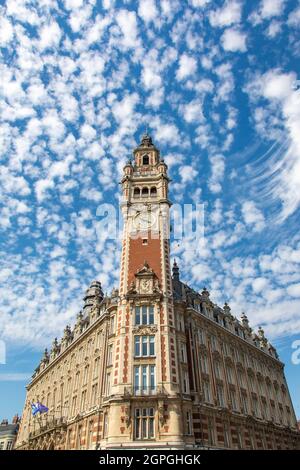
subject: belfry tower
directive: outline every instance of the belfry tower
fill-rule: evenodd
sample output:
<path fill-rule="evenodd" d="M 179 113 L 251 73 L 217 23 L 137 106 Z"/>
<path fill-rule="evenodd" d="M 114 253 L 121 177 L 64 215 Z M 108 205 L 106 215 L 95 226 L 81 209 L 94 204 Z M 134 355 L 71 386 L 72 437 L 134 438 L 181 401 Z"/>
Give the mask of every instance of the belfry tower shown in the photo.
<path fill-rule="evenodd" d="M 153 444 L 165 444 L 180 446 L 182 441 L 180 389 L 179 384 L 171 274 L 170 265 L 169 226 L 169 211 L 171 203 L 168 198 L 168 183 L 167 166 L 162 159 L 150 136 L 145 134 L 140 144 L 134 151 L 134 162 L 129 161 L 125 166 L 122 180 L 123 198 L 121 205 L 124 224 L 122 246 L 119 298 L 116 329 L 114 365 L 111 380 L 111 393 L 107 449 L 131 442 L 136 446 L 140 438 L 142 444 L 145 439 L 154 440 Z"/>

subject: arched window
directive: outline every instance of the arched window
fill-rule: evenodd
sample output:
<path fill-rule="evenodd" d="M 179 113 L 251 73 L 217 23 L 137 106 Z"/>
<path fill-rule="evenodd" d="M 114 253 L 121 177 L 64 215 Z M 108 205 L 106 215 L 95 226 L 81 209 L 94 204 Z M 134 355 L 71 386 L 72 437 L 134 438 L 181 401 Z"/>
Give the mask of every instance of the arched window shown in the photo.
<path fill-rule="evenodd" d="M 140 195 L 140 188 L 136 187 L 135 189 L 134 187 L 134 197 L 139 197 Z"/>
<path fill-rule="evenodd" d="M 142 157 L 143 163 L 143 165 L 149 165 L 149 155 L 145 155 Z"/>
<path fill-rule="evenodd" d="M 143 187 L 142 190 L 142 196 L 148 196 L 149 194 L 149 188 L 147 187 Z"/>
<path fill-rule="evenodd" d="M 157 191 L 156 187 L 151 187 L 151 188 L 150 192 L 151 196 L 156 196 L 157 195 Z"/>

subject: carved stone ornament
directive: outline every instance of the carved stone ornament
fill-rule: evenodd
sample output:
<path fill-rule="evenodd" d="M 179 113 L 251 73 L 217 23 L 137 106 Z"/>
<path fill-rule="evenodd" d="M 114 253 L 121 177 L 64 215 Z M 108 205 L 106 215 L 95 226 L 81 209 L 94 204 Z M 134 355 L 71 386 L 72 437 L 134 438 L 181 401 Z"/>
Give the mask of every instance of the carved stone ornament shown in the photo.
<path fill-rule="evenodd" d="M 144 335 L 155 334 L 157 331 L 157 326 L 155 325 L 138 325 L 133 328 L 133 333 L 139 334 L 140 335 Z"/>

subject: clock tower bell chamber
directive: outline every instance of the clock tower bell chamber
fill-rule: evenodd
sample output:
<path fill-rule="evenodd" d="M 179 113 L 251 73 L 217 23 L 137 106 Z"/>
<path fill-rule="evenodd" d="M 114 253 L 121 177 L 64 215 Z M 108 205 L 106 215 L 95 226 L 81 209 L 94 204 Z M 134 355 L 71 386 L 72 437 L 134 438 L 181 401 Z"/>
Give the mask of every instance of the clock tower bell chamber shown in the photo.
<path fill-rule="evenodd" d="M 169 214 L 171 203 L 168 197 L 168 183 L 167 166 L 161 157 L 150 136 L 145 134 L 137 148 L 133 152 L 134 160 L 125 164 L 123 177 L 121 182 L 123 195 L 121 205 L 123 220 L 123 231 L 118 309 L 117 314 L 114 369 L 111 384 L 111 390 L 108 439 L 107 448 L 115 448 L 122 444 L 128 446 L 132 445 L 136 448 L 140 439 L 142 445 L 146 439 L 155 446 L 168 444 L 177 448 L 184 444 L 181 414 L 180 382 L 176 342 L 176 337 L 170 262 L 170 242 L 169 238 L 170 218 Z"/>

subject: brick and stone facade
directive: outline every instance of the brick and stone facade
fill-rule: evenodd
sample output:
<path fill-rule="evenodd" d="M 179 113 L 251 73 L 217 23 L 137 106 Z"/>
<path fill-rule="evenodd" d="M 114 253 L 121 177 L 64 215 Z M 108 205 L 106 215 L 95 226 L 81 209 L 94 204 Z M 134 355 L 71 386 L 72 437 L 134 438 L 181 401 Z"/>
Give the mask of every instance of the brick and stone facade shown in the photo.
<path fill-rule="evenodd" d="M 178 264 L 170 266 L 168 177 L 167 167 L 149 136 L 144 135 L 140 145 L 134 151 L 134 161 L 125 165 L 122 181 L 123 198 L 121 206 L 124 221 L 119 290 L 114 289 L 109 297 L 104 296 L 100 282 L 93 281 L 84 298 L 84 305 L 73 328 L 67 326 L 60 342 L 55 339 L 50 352 L 46 351 L 27 388 L 27 396 L 16 446 L 20 449 L 69 449 L 166 448 L 181 449 L 194 448 L 273 449 L 299 449 L 300 435 L 284 372 L 284 367 L 261 328 L 256 334 L 251 328 L 245 313 L 238 321 L 226 303 L 222 309 L 211 300 L 209 292 L 204 288 L 200 294 L 181 281 Z M 49 407 L 48 413 L 38 418 L 32 416 L 30 403 L 38 400 Z"/>

